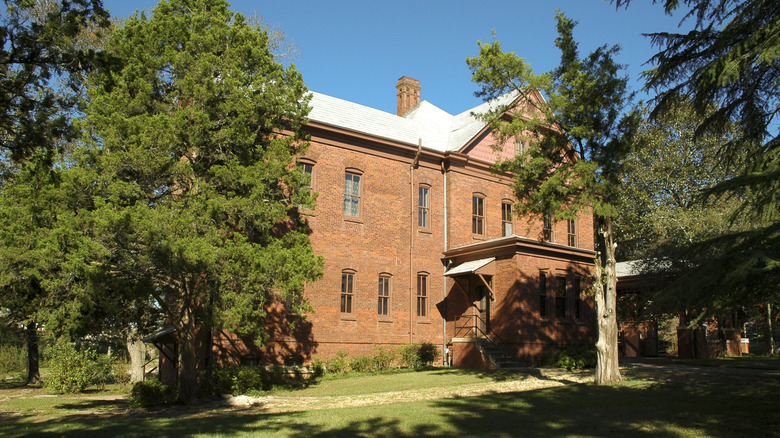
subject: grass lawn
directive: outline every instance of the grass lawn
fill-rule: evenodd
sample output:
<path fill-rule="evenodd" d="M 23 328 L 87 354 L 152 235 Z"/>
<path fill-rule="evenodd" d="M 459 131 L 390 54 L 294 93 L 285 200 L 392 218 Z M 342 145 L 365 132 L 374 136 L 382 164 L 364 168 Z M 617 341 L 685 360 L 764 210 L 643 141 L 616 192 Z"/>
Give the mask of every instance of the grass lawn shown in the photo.
<path fill-rule="evenodd" d="M 640 367 L 624 369 L 625 383 L 614 387 L 599 387 L 592 384 L 570 383 L 551 388 L 503 393 L 485 392 L 477 396 L 432 399 L 276 413 L 259 406 L 232 408 L 217 406 L 179 406 L 151 411 L 130 409 L 124 397 L 115 393 L 96 392 L 75 396 L 55 396 L 42 389 L 0 388 L 0 436 L 126 436 L 130 437 L 185 436 L 209 437 L 262 436 L 308 437 L 381 436 L 413 437 L 422 436 L 508 436 L 657 437 L 780 437 L 780 377 L 777 373 L 742 369 L 670 367 Z M 448 369 L 329 380 L 299 391 L 274 391 L 273 396 L 288 399 L 311 397 L 318 398 L 373 395 L 381 401 L 381 393 L 393 391 L 423 391 L 483 383 L 490 385 L 533 378 L 526 372 L 480 372 Z"/>

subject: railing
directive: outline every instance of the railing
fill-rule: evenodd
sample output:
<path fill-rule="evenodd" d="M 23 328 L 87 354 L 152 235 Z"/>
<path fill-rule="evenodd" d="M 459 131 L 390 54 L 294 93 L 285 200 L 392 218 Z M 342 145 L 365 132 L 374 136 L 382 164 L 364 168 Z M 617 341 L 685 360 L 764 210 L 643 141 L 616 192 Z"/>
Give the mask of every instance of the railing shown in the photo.
<path fill-rule="evenodd" d="M 504 342 L 497 333 L 490 329 L 486 321 L 482 319 L 479 315 L 461 315 L 455 317 L 455 337 L 473 337 L 478 338 L 480 337 L 486 339 L 498 348 L 497 344 L 501 344 Z M 464 336 L 464 332 L 468 331 L 471 336 Z M 463 324 L 459 325 L 459 321 L 463 321 L 467 321 Z M 483 330 L 483 326 L 488 331 Z"/>
<path fill-rule="evenodd" d="M 500 353 L 504 362 L 510 357 L 501 345 L 503 342 L 498 334 L 494 332 L 480 316 L 476 315 L 462 315 L 455 318 L 455 337 L 469 337 L 481 339 L 490 344 L 495 351 Z M 495 364 L 496 358 L 492 357 L 492 354 L 487 354 Z M 482 351 L 482 346 L 480 349 L 484 355 L 486 352 Z"/>

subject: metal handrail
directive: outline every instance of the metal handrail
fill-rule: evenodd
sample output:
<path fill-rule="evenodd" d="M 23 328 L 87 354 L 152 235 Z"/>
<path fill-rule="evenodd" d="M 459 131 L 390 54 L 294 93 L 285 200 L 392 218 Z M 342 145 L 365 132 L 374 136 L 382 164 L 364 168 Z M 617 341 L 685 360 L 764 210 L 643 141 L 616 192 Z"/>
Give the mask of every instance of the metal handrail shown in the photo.
<path fill-rule="evenodd" d="M 486 328 L 487 324 L 479 315 L 460 315 L 455 317 L 455 333 L 458 334 L 459 330 L 464 329 L 473 330 L 475 335 L 482 334 L 483 338 L 493 346 L 496 350 L 500 351 L 502 355 L 506 360 L 509 356 L 500 345 L 495 342 L 497 341 L 503 345 L 503 341 L 498 334 L 489 328 L 490 335 L 484 332 L 477 322 L 481 321 Z M 463 319 L 471 320 L 473 317 L 474 321 L 473 324 L 465 325 L 459 327 L 457 324 L 458 320 Z"/>
<path fill-rule="evenodd" d="M 488 326 L 487 322 L 478 315 L 460 315 L 455 317 L 455 328 L 457 333 L 459 329 L 474 329 L 475 334 L 479 333 L 494 344 L 495 344 L 494 339 L 503 345 L 503 341 L 500 337 L 496 332 L 489 328 L 488 329 L 489 334 L 484 332 L 477 322 L 482 322 L 485 327 Z M 460 326 L 457 325 L 457 321 L 461 319 L 472 319 L 473 317 L 474 321 L 473 324 Z"/>

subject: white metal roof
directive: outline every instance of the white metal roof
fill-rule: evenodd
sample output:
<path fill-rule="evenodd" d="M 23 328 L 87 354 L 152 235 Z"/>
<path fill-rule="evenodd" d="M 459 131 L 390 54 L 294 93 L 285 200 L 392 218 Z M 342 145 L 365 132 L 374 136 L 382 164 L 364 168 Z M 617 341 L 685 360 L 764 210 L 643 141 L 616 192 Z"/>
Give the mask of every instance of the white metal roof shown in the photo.
<path fill-rule="evenodd" d="M 495 257 L 491 257 L 489 258 L 481 259 L 465 262 L 448 270 L 444 275 L 447 276 L 451 276 L 460 274 L 473 273 L 480 269 L 484 267 L 495 260 Z"/>
<path fill-rule="evenodd" d="M 459 151 L 485 127 L 486 123 L 474 116 L 499 105 L 509 104 L 517 95 L 511 93 L 454 116 L 426 101 L 422 102 L 404 117 L 399 116 L 352 102 L 315 92 L 311 92 L 311 111 L 308 119 L 316 122 L 411 145 L 416 147 L 421 139 L 423 148 L 439 152 Z"/>

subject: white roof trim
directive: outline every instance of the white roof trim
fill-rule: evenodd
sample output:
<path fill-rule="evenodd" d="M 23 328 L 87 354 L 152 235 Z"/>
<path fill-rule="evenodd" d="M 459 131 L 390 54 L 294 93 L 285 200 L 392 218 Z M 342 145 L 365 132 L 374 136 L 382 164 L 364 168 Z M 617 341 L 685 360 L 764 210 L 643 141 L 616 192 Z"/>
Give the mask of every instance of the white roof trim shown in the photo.
<path fill-rule="evenodd" d="M 495 257 L 491 257 L 489 258 L 481 259 L 465 262 L 448 270 L 444 275 L 446 276 L 450 276 L 467 273 L 472 274 L 478 270 L 482 268 L 495 261 Z"/>

